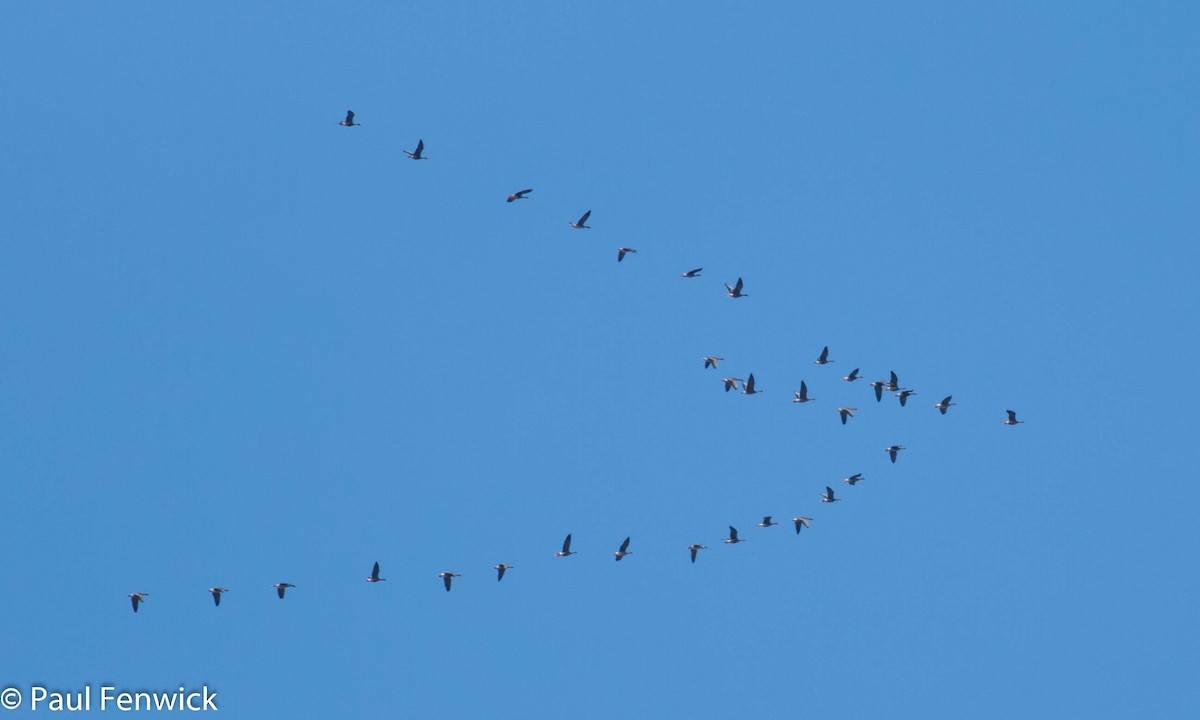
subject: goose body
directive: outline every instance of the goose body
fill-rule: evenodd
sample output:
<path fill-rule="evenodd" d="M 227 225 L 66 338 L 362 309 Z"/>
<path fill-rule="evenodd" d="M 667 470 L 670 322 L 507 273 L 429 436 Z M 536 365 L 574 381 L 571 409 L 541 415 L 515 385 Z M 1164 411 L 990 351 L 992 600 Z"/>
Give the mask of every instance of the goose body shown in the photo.
<path fill-rule="evenodd" d="M 569 223 L 569 226 L 575 229 L 590 229 L 590 227 L 585 224 L 591 213 L 590 209 L 581 216 L 577 222 Z"/>
<path fill-rule="evenodd" d="M 137 613 L 141 602 L 144 602 L 146 597 L 148 597 L 149 593 L 141 592 L 136 592 L 127 595 L 131 600 L 133 612 Z"/>
<path fill-rule="evenodd" d="M 739 277 L 733 287 L 725 283 L 725 287 L 727 290 L 727 296 L 731 298 L 737 298 L 746 297 L 749 295 L 742 292 L 743 286 L 744 286 L 742 278 Z"/>
<path fill-rule="evenodd" d="M 806 383 L 802 380 L 800 391 L 794 391 L 795 400 L 794 398 L 793 403 L 805 403 L 816 399 L 808 396 L 808 393 Z"/>
<path fill-rule="evenodd" d="M 691 561 L 694 564 L 696 561 L 698 551 L 702 549 L 706 549 L 706 546 L 699 544 L 693 544 L 688 546 L 688 549 L 690 553 Z"/>
<path fill-rule="evenodd" d="M 738 538 L 738 532 L 736 528 L 732 526 L 729 526 L 729 537 L 724 540 L 724 543 L 729 544 L 735 544 L 739 542 L 743 542 L 746 540 Z"/>
<path fill-rule="evenodd" d="M 506 201 L 506 202 L 510 203 L 516 200 L 523 199 L 528 199 L 527 195 L 533 191 L 531 187 L 530 189 L 525 189 L 508 195 Z"/>
<path fill-rule="evenodd" d="M 795 526 L 795 530 L 796 534 L 800 534 L 802 528 L 809 528 L 812 520 L 813 519 L 810 517 L 799 516 L 792 519 Z"/>
<path fill-rule="evenodd" d="M 228 589 L 223 587 L 214 587 L 207 590 L 212 594 L 215 606 L 219 607 L 221 600 L 222 594 L 228 592 Z"/>
<path fill-rule="evenodd" d="M 576 553 L 575 551 L 571 551 L 570 547 L 572 539 L 572 535 L 568 534 L 563 542 L 562 549 L 554 555 L 557 557 L 566 557 Z"/>
<path fill-rule="evenodd" d="M 414 151 L 403 150 L 410 160 L 423 160 L 428 158 L 422 155 L 424 148 L 423 139 L 419 139 L 418 145 Z"/>
<path fill-rule="evenodd" d="M 277 592 L 279 599 L 283 599 L 285 596 L 286 589 L 295 587 L 293 584 L 284 582 L 285 583 L 277 583 L 273 585 Z"/>
<path fill-rule="evenodd" d="M 452 572 L 443 572 L 438 574 L 438 577 L 442 578 L 446 592 L 450 592 L 453 578 L 462 576 L 460 574 Z"/>
<path fill-rule="evenodd" d="M 502 563 L 495 566 L 494 567 L 498 574 L 497 579 L 498 582 L 502 580 L 506 571 L 515 567 L 504 563 Z"/>
<path fill-rule="evenodd" d="M 380 566 L 378 562 L 375 562 L 370 576 L 366 578 L 366 582 L 373 583 L 384 581 L 387 579 L 379 576 L 380 572 Z"/>
<path fill-rule="evenodd" d="M 1008 416 L 1006 420 L 1002 421 L 1002 424 L 1007 425 L 1012 425 L 1021 424 L 1025 422 L 1016 419 L 1016 412 L 1011 410 L 1006 410 L 1007 416 Z"/>
<path fill-rule="evenodd" d="M 359 126 L 362 124 L 354 122 L 355 112 L 348 110 L 346 116 L 344 120 L 338 123 L 341 126 L 350 127 L 355 126 Z"/>
<path fill-rule="evenodd" d="M 627 550 L 630 543 L 630 537 L 626 537 L 617 552 L 614 552 L 615 560 L 619 562 L 621 559 L 627 555 L 632 554 L 632 552 Z"/>
<path fill-rule="evenodd" d="M 934 406 L 935 408 L 939 410 L 942 415 L 946 414 L 950 406 L 957 405 L 951 401 L 952 396 L 946 396 L 943 400 Z"/>
<path fill-rule="evenodd" d="M 857 411 L 857 408 L 841 407 L 837 409 L 840 416 L 841 422 L 843 425 L 847 424 L 847 419 L 854 416 L 854 412 Z"/>

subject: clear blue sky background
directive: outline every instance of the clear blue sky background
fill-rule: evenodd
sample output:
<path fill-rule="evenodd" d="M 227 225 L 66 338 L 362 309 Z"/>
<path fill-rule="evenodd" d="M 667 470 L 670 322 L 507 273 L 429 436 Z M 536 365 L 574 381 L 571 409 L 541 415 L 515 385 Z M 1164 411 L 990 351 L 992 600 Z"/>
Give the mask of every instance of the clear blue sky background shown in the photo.
<path fill-rule="evenodd" d="M 808 714 L 814 717 L 1197 717 L 1196 424 L 1200 14 L 1194 3 L 559 3 L 43 3 L 7 4 L 0 27 L 0 163 L 0 475 L 1 685 L 168 689 L 209 684 L 227 718 L 429 717 L 598 718 Z M 919 393 L 904 409 L 865 385 L 892 370 Z M 722 393 L 720 377 L 754 372 L 764 394 Z M 753 527 L 763 515 L 815 517 L 810 531 Z M 721 285 L 742 276 L 750 298 L 728 300 Z M 565 532 L 574 532 L 577 557 L 553 559 Z M 610 555 L 627 534 L 635 554 L 617 565 Z M 944 418 L 930 406 L 947 393 L 959 404 Z M 817 496 L 830 483 L 846 500 L 826 507 Z M 269 586 L 285 579 L 298 586 L 281 602 Z M 789 403 L 803 379 L 817 402 Z M 909 448 L 893 466 L 882 449 L 894 442 Z M 388 583 L 362 582 L 377 559 Z M 506 205 L 505 194 L 528 186 L 530 200 Z M 152 593 L 136 616 L 125 594 Z M 435 574 L 463 573 L 448 595 Z M 423 137 L 428 162 L 403 157 Z M 720 543 L 732 522 L 749 542 Z M 591 208 L 591 231 L 566 227 Z M 204 589 L 231 588 L 219 609 Z M 725 357 L 718 371 L 702 369 L 703 355 Z M 834 408 L 861 408 L 844 428 Z M 349 107 L 363 127 L 337 127 Z M 499 585 L 490 566 L 517 566 Z M 810 364 L 825 344 L 836 363 Z M 1028 422 L 1002 427 L 1006 407 Z M 685 547 L 710 546 L 692 566 Z M 640 251 L 617 265 L 619 245 Z M 867 381 L 838 380 L 859 366 Z"/>

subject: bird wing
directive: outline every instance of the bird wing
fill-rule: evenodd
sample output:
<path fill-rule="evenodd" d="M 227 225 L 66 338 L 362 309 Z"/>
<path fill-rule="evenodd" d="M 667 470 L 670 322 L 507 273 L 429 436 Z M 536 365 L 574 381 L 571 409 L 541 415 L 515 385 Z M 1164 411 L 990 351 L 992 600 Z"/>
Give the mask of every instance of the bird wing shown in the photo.
<path fill-rule="evenodd" d="M 630 543 L 630 537 L 627 537 L 623 542 L 620 547 L 619 552 L 625 553 Z"/>
<path fill-rule="evenodd" d="M 371 577 L 374 579 L 378 579 L 380 571 L 380 566 L 378 562 L 375 562 L 373 566 Z"/>
<path fill-rule="evenodd" d="M 685 273 L 689 276 L 694 276 L 698 273 L 702 271 L 703 268 L 696 268 Z"/>
<path fill-rule="evenodd" d="M 355 113 L 352 111 L 347 111 L 345 122 L 348 124 L 352 124 L 355 116 Z"/>
<path fill-rule="evenodd" d="M 689 549 L 691 557 L 691 562 L 694 563 L 696 559 L 699 548 L 691 547 Z"/>
<path fill-rule="evenodd" d="M 743 280 L 739 277 L 734 288 L 734 294 L 740 293 L 743 288 Z"/>
<path fill-rule="evenodd" d="M 744 383 L 744 390 L 749 394 L 753 394 L 755 386 L 755 378 L 752 372 Z"/>
<path fill-rule="evenodd" d="M 827 485 L 826 490 L 827 495 L 831 500 L 834 496 L 834 492 L 832 488 L 828 486 Z"/>
<path fill-rule="evenodd" d="M 507 568 L 503 564 L 497 567 L 498 573 L 498 582 L 502 579 Z"/>
<path fill-rule="evenodd" d="M 618 249 L 618 262 L 622 261 L 626 254 L 626 250 L 622 248 L 623 249 Z"/>
<path fill-rule="evenodd" d="M 286 587 L 282 585 L 277 586 L 277 593 L 279 598 L 284 599 Z"/>
<path fill-rule="evenodd" d="M 532 187 L 529 189 L 525 189 L 520 191 L 514 194 L 518 197 L 522 197 L 533 191 Z"/>
<path fill-rule="evenodd" d="M 737 529 L 732 526 L 729 526 L 730 535 L 730 539 L 735 541 L 738 540 L 738 533 Z"/>
<path fill-rule="evenodd" d="M 215 605 L 219 606 L 221 598 L 221 593 L 213 589 L 212 593 Z"/>
<path fill-rule="evenodd" d="M 881 400 L 883 388 L 882 384 L 875 384 L 874 387 L 875 395 L 877 399 L 877 402 Z"/>
<path fill-rule="evenodd" d="M 857 379 L 858 374 L 860 369 L 856 368 L 850 372 L 848 376 L 852 379 Z"/>
<path fill-rule="evenodd" d="M 570 551 L 570 547 L 572 538 L 572 534 L 568 534 L 565 539 L 562 546 L 562 552 L 566 553 Z"/>
<path fill-rule="evenodd" d="M 424 146 L 423 139 L 419 139 L 419 141 L 415 151 L 414 155 L 419 156 L 422 154 Z"/>
<path fill-rule="evenodd" d="M 898 386 L 898 376 L 894 371 L 890 371 L 890 384 L 894 386 Z"/>
<path fill-rule="evenodd" d="M 138 612 L 140 597 L 136 595 L 131 595 L 132 608 L 135 613 Z"/>
<path fill-rule="evenodd" d="M 443 573 L 443 579 L 445 588 L 448 592 L 450 590 L 451 586 L 452 577 L 450 573 Z"/>
<path fill-rule="evenodd" d="M 1016 415 L 1015 411 L 1010 410 L 1006 410 L 1006 412 L 1010 421 L 1015 421 L 1016 419 Z"/>
<path fill-rule="evenodd" d="M 589 210 L 582 215 L 576 225 L 582 226 L 587 221 L 590 216 L 592 210 Z"/>
<path fill-rule="evenodd" d="M 819 361 L 826 362 L 829 352 L 828 346 L 825 346 L 819 357 Z"/>
<path fill-rule="evenodd" d="M 801 397 L 807 399 L 807 387 L 805 381 L 802 381 L 800 393 Z"/>

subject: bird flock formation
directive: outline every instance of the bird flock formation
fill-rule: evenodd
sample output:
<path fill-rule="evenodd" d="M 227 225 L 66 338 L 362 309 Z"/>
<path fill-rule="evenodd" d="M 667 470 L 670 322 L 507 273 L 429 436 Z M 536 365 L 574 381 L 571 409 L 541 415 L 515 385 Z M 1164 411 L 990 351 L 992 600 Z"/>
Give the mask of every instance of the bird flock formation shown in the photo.
<path fill-rule="evenodd" d="M 889 379 L 869 382 L 877 402 L 882 402 L 884 392 L 893 393 L 902 408 L 918 391 L 900 386 L 898 375 L 890 370 Z M 764 391 L 757 387 L 754 373 L 749 373 L 746 378 L 726 377 L 722 379 L 725 392 L 737 390 L 744 395 L 760 394 Z M 734 285 L 724 284 L 727 297 L 737 299 L 749 297 L 742 278 L 738 277 Z M 805 404 L 817 400 L 808 394 L 808 384 L 802 380 L 798 390 L 793 391 L 793 403 Z M 571 549 L 572 534 L 568 533 L 554 557 L 565 558 L 578 553 Z M 634 553 L 630 549 L 631 537 L 626 537 L 613 554 L 617 562 Z M 403 151 L 410 160 L 425 160 L 423 139 L 419 139 L 415 149 Z M 590 229 L 588 222 L 593 211 L 587 210 L 575 221 L 567 223 L 574 229 Z M 437 574 L 447 592 L 451 591 L 453 578 L 462 577 L 460 573 L 446 571 Z M 530 199 L 531 187 L 507 194 L 506 203 Z M 148 596 L 148 592 L 136 592 L 128 594 L 135 614 Z M 826 486 L 820 497 L 822 504 L 842 501 L 831 486 Z M 792 517 L 796 534 L 809 527 L 814 518 L 803 516 Z M 859 408 L 837 407 L 842 426 L 855 416 Z M 954 404 L 951 394 L 932 406 L 944 416 Z M 227 587 L 208 587 L 215 606 L 220 607 L 222 595 L 230 591 Z M 366 582 L 377 583 L 387 581 L 380 574 L 380 563 L 375 561 Z M 826 345 L 812 363 L 821 366 L 834 363 Z M 724 544 L 735 544 L 746 541 L 731 524 Z M 515 565 L 500 563 L 493 566 L 498 582 L 503 580 L 507 570 L 514 569 Z M 288 581 L 272 584 L 280 600 L 284 598 L 287 589 L 297 587 Z M 704 369 L 716 369 L 724 357 L 707 356 L 702 358 Z M 1007 417 L 1002 421 L 1003 425 L 1011 426 L 1023 423 L 1014 410 L 1006 410 Z M 687 546 L 692 564 L 696 562 L 699 551 L 707 549 L 706 545 L 695 543 Z M 347 111 L 346 118 L 337 124 L 344 127 L 359 127 L 354 111 Z M 905 447 L 897 444 L 884 448 L 893 464 Z M 841 379 L 849 384 L 863 378 L 860 368 L 855 368 Z M 617 251 L 617 261 L 621 262 L 630 254 L 637 254 L 637 249 L 621 246 Z M 701 277 L 702 267 L 681 272 L 679 277 L 689 279 Z M 853 487 L 864 478 L 861 472 L 842 479 L 843 483 Z M 771 516 L 764 516 L 755 527 L 766 528 L 778 525 Z"/>

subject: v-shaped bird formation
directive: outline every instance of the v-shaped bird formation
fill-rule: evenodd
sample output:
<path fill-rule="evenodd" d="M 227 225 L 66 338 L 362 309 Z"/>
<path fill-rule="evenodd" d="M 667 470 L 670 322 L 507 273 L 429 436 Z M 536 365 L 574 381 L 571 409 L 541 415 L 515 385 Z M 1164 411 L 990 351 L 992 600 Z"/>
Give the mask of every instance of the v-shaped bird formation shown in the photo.
<path fill-rule="evenodd" d="M 897 398 L 901 407 L 906 407 L 908 399 L 918 394 L 915 389 L 902 387 L 896 372 L 890 370 L 888 379 L 869 382 L 877 403 L 882 402 L 884 390 Z M 755 373 L 749 372 L 744 378 L 729 376 L 722 379 L 725 391 L 738 390 L 739 394 L 749 396 L 765 393 L 757 384 Z M 743 277 L 739 276 L 733 285 L 725 283 L 726 297 L 733 299 L 748 298 Z M 809 393 L 807 381 L 802 379 L 798 390 L 793 391 L 793 403 L 805 404 L 818 400 Z M 617 562 L 634 554 L 630 549 L 632 537 L 627 535 L 612 554 Z M 572 548 L 572 534 L 568 532 L 554 558 L 566 558 L 580 553 Z M 408 159 L 427 160 L 424 141 L 421 137 L 413 150 L 402 150 Z M 568 224 L 571 229 L 591 229 L 589 223 L 592 213 L 590 209 Z M 437 574 L 446 592 L 451 591 L 454 578 L 464 577 L 458 572 L 445 571 Z M 796 535 L 811 527 L 812 517 L 800 515 L 792 518 Z M 745 542 L 734 525 L 730 525 L 722 544 L 734 545 Z M 227 587 L 215 586 L 207 589 L 216 607 L 220 607 L 224 594 L 231 592 Z M 820 366 L 835 363 L 826 344 L 811 363 Z M 149 595 L 147 591 L 127 594 L 135 614 Z M 506 195 L 506 203 L 530 199 L 533 188 L 526 188 Z M 956 403 L 952 401 L 953 395 L 947 395 L 933 407 L 944 417 Z M 386 581 L 381 575 L 381 564 L 376 560 L 365 582 L 375 584 Z M 836 408 L 843 426 L 859 411 L 856 407 L 842 406 Z M 845 499 L 837 496 L 830 485 L 819 495 L 820 503 L 831 504 Z M 503 581 L 507 571 L 516 568 L 505 561 L 492 566 L 498 582 Z M 691 564 L 696 564 L 699 551 L 707 549 L 703 544 L 693 543 L 680 548 L 687 549 Z M 338 125 L 344 127 L 361 127 L 354 112 L 348 110 Z M 287 591 L 297 586 L 289 582 L 279 582 L 270 585 L 282 601 Z M 894 444 L 884 448 L 892 464 L 896 463 L 900 452 L 907 449 L 902 445 Z M 715 369 L 724 358 L 711 355 L 702 358 L 705 369 Z M 1001 424 L 1008 426 L 1024 424 L 1010 408 Z M 860 367 L 856 367 L 840 379 L 852 384 L 862 377 Z M 680 278 L 690 279 L 700 278 L 703 267 L 696 267 L 678 274 Z M 632 247 L 622 246 L 617 249 L 617 263 L 638 251 Z M 852 488 L 864 479 L 864 473 L 854 473 L 841 481 Z M 767 529 L 779 525 L 767 514 L 754 527 Z"/>

